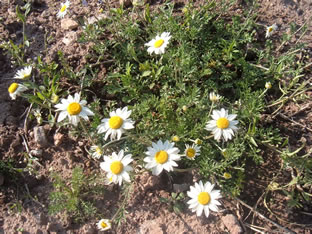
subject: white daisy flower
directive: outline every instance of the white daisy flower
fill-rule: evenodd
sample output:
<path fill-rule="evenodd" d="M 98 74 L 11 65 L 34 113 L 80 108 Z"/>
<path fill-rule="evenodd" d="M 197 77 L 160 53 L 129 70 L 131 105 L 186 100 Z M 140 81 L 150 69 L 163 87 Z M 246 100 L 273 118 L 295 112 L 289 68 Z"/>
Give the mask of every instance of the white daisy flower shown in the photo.
<path fill-rule="evenodd" d="M 157 35 L 155 39 L 153 39 L 149 42 L 144 45 L 149 47 L 147 50 L 149 54 L 153 54 L 151 53 L 155 52 L 155 54 L 163 54 L 165 51 L 165 49 L 168 44 L 171 37 L 170 34 L 170 32 L 164 32 L 159 36 Z"/>
<path fill-rule="evenodd" d="M 97 127 L 98 131 L 99 134 L 105 132 L 106 132 L 104 139 L 107 140 L 108 136 L 111 135 L 109 139 L 113 140 L 117 138 L 118 141 L 121 137 L 121 136 L 125 131 L 126 130 L 133 129 L 134 127 L 134 122 L 130 119 L 127 118 L 131 115 L 131 109 L 129 112 L 127 106 L 122 109 L 119 108 L 115 111 L 110 112 L 110 118 L 106 118 L 101 120 L 102 124 L 101 124 Z"/>
<path fill-rule="evenodd" d="M 103 152 L 100 146 L 94 145 L 92 146 L 91 146 L 90 150 L 93 152 L 92 155 L 93 158 L 98 159 L 102 156 Z"/>
<path fill-rule="evenodd" d="M 266 29 L 266 33 L 265 38 L 269 38 L 278 28 L 278 27 L 275 22 L 273 25 L 267 27 Z"/>
<path fill-rule="evenodd" d="M 213 211 L 218 212 L 218 208 L 217 205 L 221 205 L 219 201 L 216 200 L 220 198 L 221 198 L 220 190 L 213 190 L 214 186 L 214 183 L 213 186 L 210 182 L 206 182 L 204 186 L 201 180 L 198 184 L 196 182 L 194 186 L 190 186 L 190 191 L 187 192 L 187 195 L 192 199 L 187 202 L 192 212 L 196 212 L 197 216 L 201 216 L 203 211 L 204 211 L 206 217 L 208 218 L 209 214 L 209 210 Z"/>
<path fill-rule="evenodd" d="M 152 174 L 155 175 L 159 175 L 163 170 L 164 169 L 168 171 L 173 171 L 173 167 L 177 167 L 179 165 L 174 161 L 176 161 L 180 160 L 180 156 L 178 155 L 179 151 L 179 149 L 175 147 L 174 148 L 174 143 L 170 143 L 169 141 L 165 141 L 164 143 L 160 140 L 156 143 L 152 142 L 152 147 L 148 147 L 148 151 L 144 153 L 149 156 L 144 158 L 144 162 L 146 162 L 145 168 L 150 169 L 152 169 Z"/>
<path fill-rule="evenodd" d="M 219 101 L 221 98 L 221 96 L 217 94 L 213 93 L 215 92 L 210 92 L 209 97 L 211 102 L 215 103 Z"/>
<path fill-rule="evenodd" d="M 200 155 L 200 148 L 202 147 L 195 145 L 197 144 L 194 144 L 191 146 L 187 144 L 186 143 L 185 155 L 188 159 L 193 160 L 194 160 L 196 156 Z"/>
<path fill-rule="evenodd" d="M 88 103 L 84 100 L 80 100 L 80 94 L 76 93 L 75 94 L 73 98 L 70 94 L 67 99 L 61 99 L 61 103 L 60 103 L 54 106 L 57 108 L 56 111 L 60 111 L 60 113 L 58 117 L 57 122 L 61 122 L 63 120 L 67 117 L 69 118 L 69 122 L 76 126 L 77 126 L 80 120 L 80 117 L 87 121 L 89 120 L 88 116 L 93 116 L 94 114 L 90 109 L 85 106 Z"/>
<path fill-rule="evenodd" d="M 107 172 L 107 178 L 113 182 L 113 183 L 121 185 L 123 180 L 127 181 L 125 182 L 130 182 L 130 175 L 129 177 L 128 171 L 133 171 L 132 167 L 128 165 L 128 164 L 132 162 L 134 160 L 130 157 L 133 155 L 129 154 L 128 154 L 124 156 L 124 152 L 122 149 L 118 154 L 118 155 L 114 152 L 113 151 L 112 156 L 104 156 L 104 162 L 100 163 L 100 168 Z"/>
<path fill-rule="evenodd" d="M 16 96 L 21 95 L 19 94 L 27 90 L 28 88 L 25 86 L 21 84 L 15 83 L 13 83 L 9 86 L 8 91 L 10 96 L 12 100 L 15 100 L 16 98 Z"/>
<path fill-rule="evenodd" d="M 228 111 L 223 108 L 220 110 L 213 110 L 213 112 L 212 116 L 213 120 L 208 121 L 208 122 L 205 129 L 211 131 L 214 135 L 214 139 L 218 141 L 223 137 L 225 141 L 230 140 L 231 140 L 234 133 L 238 128 L 235 126 L 238 124 L 238 120 L 233 120 L 236 118 L 236 114 L 228 114 Z"/>
<path fill-rule="evenodd" d="M 14 77 L 14 79 L 26 79 L 30 77 L 32 71 L 32 67 L 30 66 L 28 66 L 22 69 L 18 70 Z"/>
<path fill-rule="evenodd" d="M 70 6 L 70 1 L 68 0 L 64 3 L 61 3 L 61 8 L 57 14 L 58 19 L 59 18 L 62 18 L 66 15 L 68 7 Z"/>
<path fill-rule="evenodd" d="M 111 221 L 108 219 L 101 219 L 97 224 L 97 226 L 100 231 L 104 231 L 110 229 L 111 227 Z"/>

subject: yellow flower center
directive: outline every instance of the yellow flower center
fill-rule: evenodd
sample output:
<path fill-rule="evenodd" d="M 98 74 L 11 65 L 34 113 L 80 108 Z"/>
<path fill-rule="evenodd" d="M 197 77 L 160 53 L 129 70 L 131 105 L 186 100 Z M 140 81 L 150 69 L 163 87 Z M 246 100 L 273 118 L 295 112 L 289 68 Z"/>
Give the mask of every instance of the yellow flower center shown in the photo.
<path fill-rule="evenodd" d="M 157 40 L 154 44 L 154 47 L 157 48 L 161 47 L 163 45 L 164 41 L 163 39 L 161 39 Z"/>
<path fill-rule="evenodd" d="M 188 148 L 186 151 L 186 156 L 190 158 L 193 158 L 194 157 L 196 153 L 195 149 L 191 148 Z"/>
<path fill-rule="evenodd" d="M 167 162 L 168 158 L 168 153 L 165 151 L 162 150 L 160 151 L 155 154 L 155 158 L 156 162 L 160 164 L 165 164 L 163 163 Z"/>
<path fill-rule="evenodd" d="M 200 194 L 199 192 L 198 198 L 198 202 L 202 205 L 207 205 L 210 201 L 211 200 L 210 196 L 208 192 L 201 192 Z"/>
<path fill-rule="evenodd" d="M 63 5 L 60 11 L 60 12 L 64 12 L 65 11 L 67 7 L 66 5 L 67 4 Z"/>
<path fill-rule="evenodd" d="M 115 161 L 111 163 L 110 168 L 111 172 L 116 175 L 120 174 L 123 170 L 123 164 L 119 161 Z"/>
<path fill-rule="evenodd" d="M 268 30 L 270 32 L 274 31 L 273 30 L 273 27 L 269 27 Z"/>
<path fill-rule="evenodd" d="M 101 227 L 104 228 L 106 228 L 108 226 L 103 220 L 101 223 Z"/>
<path fill-rule="evenodd" d="M 13 83 L 9 86 L 8 90 L 9 94 L 10 92 L 11 94 L 15 92 L 18 87 L 18 83 Z"/>
<path fill-rule="evenodd" d="M 222 117 L 218 119 L 216 124 L 218 128 L 223 129 L 224 129 L 228 128 L 230 123 L 228 119 L 223 117 Z"/>
<path fill-rule="evenodd" d="M 67 112 L 71 115 L 77 115 L 81 112 L 82 108 L 80 104 L 76 102 L 73 102 L 69 104 L 67 108 Z"/>
<path fill-rule="evenodd" d="M 110 118 L 109 121 L 109 127 L 113 129 L 119 129 L 123 123 L 123 119 L 118 116 L 114 116 Z"/>

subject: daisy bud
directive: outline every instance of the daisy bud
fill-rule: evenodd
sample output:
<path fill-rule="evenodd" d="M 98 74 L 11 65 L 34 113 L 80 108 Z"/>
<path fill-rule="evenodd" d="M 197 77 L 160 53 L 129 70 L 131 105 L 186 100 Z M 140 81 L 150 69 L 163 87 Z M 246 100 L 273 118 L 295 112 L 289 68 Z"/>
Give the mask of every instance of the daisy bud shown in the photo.
<path fill-rule="evenodd" d="M 180 140 L 180 138 L 176 135 L 174 136 L 172 136 L 171 140 L 175 142 L 179 142 Z"/>
<path fill-rule="evenodd" d="M 265 85 L 266 90 L 267 89 L 271 89 L 272 87 L 272 86 L 270 82 L 266 82 Z"/>
<path fill-rule="evenodd" d="M 223 174 L 223 176 L 225 179 L 229 179 L 232 178 L 231 174 L 226 172 Z"/>

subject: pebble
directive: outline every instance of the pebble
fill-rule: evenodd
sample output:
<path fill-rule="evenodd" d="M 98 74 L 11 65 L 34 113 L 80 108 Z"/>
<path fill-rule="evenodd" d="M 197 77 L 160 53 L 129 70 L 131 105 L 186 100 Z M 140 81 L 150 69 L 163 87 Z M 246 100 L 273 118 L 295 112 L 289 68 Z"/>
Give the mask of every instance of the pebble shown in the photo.
<path fill-rule="evenodd" d="M 61 22 L 61 28 L 65 30 L 72 30 L 78 28 L 79 24 L 75 21 L 71 19 L 62 19 Z"/>
<path fill-rule="evenodd" d="M 44 147 L 48 146 L 48 142 L 45 132 L 44 128 L 42 126 L 38 126 L 34 128 L 34 139 L 37 144 L 42 147 Z"/>
<path fill-rule="evenodd" d="M 234 234 L 238 234 L 243 233 L 243 230 L 238 221 L 237 217 L 232 214 L 227 214 L 221 218 L 222 221 L 226 227 L 228 229 L 229 233 Z"/>
<path fill-rule="evenodd" d="M 63 141 L 64 137 L 64 134 L 58 133 L 56 133 L 53 138 L 54 138 L 54 145 L 56 146 L 60 145 Z"/>
<path fill-rule="evenodd" d="M 71 31 L 67 33 L 64 37 L 62 41 L 66 46 L 67 46 L 74 43 L 77 39 L 77 33 L 73 31 Z"/>
<path fill-rule="evenodd" d="M 36 220 L 36 223 L 39 225 L 46 225 L 48 220 L 46 215 L 42 213 L 41 213 L 34 215 L 34 216 Z"/>
<path fill-rule="evenodd" d="M 189 188 L 189 184 L 173 184 L 173 191 L 177 193 L 183 192 L 188 190 Z"/>
<path fill-rule="evenodd" d="M 36 157 L 38 157 L 42 156 L 43 150 L 41 149 L 34 149 L 36 150 L 32 150 L 31 149 L 30 154 Z"/>

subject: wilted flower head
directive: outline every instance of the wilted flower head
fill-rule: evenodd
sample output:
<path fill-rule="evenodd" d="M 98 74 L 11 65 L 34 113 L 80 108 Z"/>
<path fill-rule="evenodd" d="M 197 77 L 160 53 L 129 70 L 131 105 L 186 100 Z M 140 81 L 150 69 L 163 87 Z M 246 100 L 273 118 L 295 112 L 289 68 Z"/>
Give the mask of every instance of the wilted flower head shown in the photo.
<path fill-rule="evenodd" d="M 266 32 L 265 38 L 267 38 L 271 36 L 278 28 L 277 24 L 275 23 L 272 25 L 267 27 Z"/>
<path fill-rule="evenodd" d="M 32 71 L 32 67 L 30 66 L 28 66 L 24 68 L 17 71 L 16 75 L 13 77 L 16 79 L 26 79 L 30 77 Z"/>
<path fill-rule="evenodd" d="M 108 219 L 101 219 L 97 224 L 97 226 L 100 231 L 104 231 L 110 229 L 111 227 L 111 221 Z"/>
<path fill-rule="evenodd" d="M 209 97 L 211 102 L 215 103 L 219 101 L 221 98 L 221 96 L 217 94 L 213 93 L 215 92 L 210 92 Z"/>
<path fill-rule="evenodd" d="M 8 91 L 10 96 L 12 100 L 15 100 L 18 95 L 20 95 L 20 94 L 28 89 L 27 87 L 21 84 L 15 83 L 13 83 L 9 86 Z"/>
<path fill-rule="evenodd" d="M 59 18 L 62 18 L 66 15 L 68 8 L 70 5 L 70 1 L 68 0 L 64 3 L 61 3 L 61 8 L 57 14 L 58 19 Z"/>
<path fill-rule="evenodd" d="M 92 145 L 94 146 L 91 146 L 90 150 L 92 151 L 92 156 L 93 158 L 98 159 L 102 156 L 103 152 L 100 146 L 96 145 Z"/>

